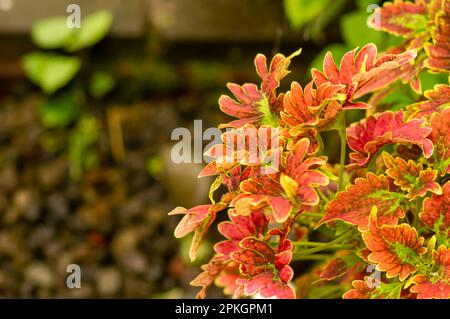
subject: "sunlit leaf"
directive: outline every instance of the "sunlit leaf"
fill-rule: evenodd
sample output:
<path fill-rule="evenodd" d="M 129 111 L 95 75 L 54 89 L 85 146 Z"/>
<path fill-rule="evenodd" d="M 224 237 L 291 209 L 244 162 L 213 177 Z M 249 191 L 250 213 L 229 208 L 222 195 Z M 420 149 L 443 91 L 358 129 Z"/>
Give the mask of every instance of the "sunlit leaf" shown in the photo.
<path fill-rule="evenodd" d="M 373 207 L 378 208 L 378 218 L 380 223 L 391 225 L 395 225 L 399 218 L 404 217 L 404 212 L 402 208 L 403 195 L 390 191 L 390 187 L 387 178 L 383 175 L 377 176 L 369 172 L 366 179 L 361 178 L 357 178 L 353 185 L 348 186 L 345 191 L 337 193 L 336 198 L 326 205 L 326 213 L 318 225 L 335 220 L 341 220 L 351 224 L 357 225 L 361 231 L 367 230 L 369 226 L 369 217 Z"/>
<path fill-rule="evenodd" d="M 76 57 L 60 55 L 51 53 L 34 52 L 28 54 L 23 57 L 22 62 L 23 67 L 28 78 L 33 82 L 41 87 L 44 92 L 51 94 L 66 85 L 76 74 L 79 70 L 81 66 L 80 60 Z"/>
<path fill-rule="evenodd" d="M 354 152 L 350 154 L 354 166 L 366 166 L 381 147 L 387 144 L 410 144 L 419 146 L 422 150 L 425 157 L 428 158 L 433 154 L 433 143 L 427 137 L 431 131 L 431 128 L 423 126 L 423 119 L 404 121 L 403 110 L 395 113 L 388 111 L 383 113 L 371 116 L 347 128 L 347 140 L 350 147 Z"/>
<path fill-rule="evenodd" d="M 384 224 L 377 215 L 376 207 L 372 212 L 370 217 L 368 230 L 362 233 L 362 237 L 367 247 L 371 252 L 368 257 L 369 261 L 377 264 L 377 269 L 386 273 L 387 278 L 392 278 L 398 276 L 401 281 L 405 280 L 410 274 L 416 272 L 418 263 L 421 263 L 420 256 L 426 252 L 426 248 L 423 247 L 424 238 L 418 236 L 416 229 L 412 228 L 409 224 L 393 225 Z"/>

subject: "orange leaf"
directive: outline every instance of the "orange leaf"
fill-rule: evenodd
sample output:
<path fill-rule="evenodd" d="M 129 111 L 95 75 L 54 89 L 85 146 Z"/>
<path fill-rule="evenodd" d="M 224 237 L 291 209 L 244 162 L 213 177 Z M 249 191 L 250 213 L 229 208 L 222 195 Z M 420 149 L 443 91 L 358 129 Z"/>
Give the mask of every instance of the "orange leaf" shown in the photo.
<path fill-rule="evenodd" d="M 382 155 L 384 162 L 387 167 L 386 174 L 394 179 L 394 184 L 401 187 L 401 189 L 408 192 L 407 196 L 411 201 L 417 197 L 424 197 L 428 190 L 438 195 L 443 193 L 439 184 L 435 182 L 437 175 L 437 171 L 430 168 L 424 169 L 420 162 L 417 166 L 411 159 L 407 162 L 400 157 L 393 158 L 389 153 L 383 151 Z"/>
<path fill-rule="evenodd" d="M 372 212 L 370 218 L 368 231 L 362 233 L 362 237 L 367 247 L 371 252 L 368 257 L 369 261 L 376 264 L 378 270 L 386 272 L 387 278 L 392 278 L 398 276 L 401 281 L 405 280 L 410 274 L 416 272 L 416 264 L 421 261 L 419 255 L 423 254 L 427 251 L 423 246 L 424 237 L 418 237 L 417 231 L 408 224 L 403 224 L 395 226 L 389 225 L 383 225 L 379 226 L 377 221 L 376 208 Z"/>
<path fill-rule="evenodd" d="M 441 244 L 437 251 L 433 251 L 433 257 L 435 264 L 437 270 L 426 275 L 422 274 L 418 274 L 412 278 L 412 281 L 415 285 L 409 290 L 412 292 L 418 294 L 417 299 L 450 299 L 450 250 Z"/>
<path fill-rule="evenodd" d="M 435 28 L 432 30 L 431 35 L 433 40 L 432 44 L 426 45 L 425 48 L 428 58 L 425 62 L 425 65 L 435 71 L 440 72 L 450 72 L 450 1 L 444 0 L 442 3 L 442 9 L 436 14 L 435 21 Z"/>
<path fill-rule="evenodd" d="M 378 220 L 384 224 L 395 225 L 398 219 L 404 217 L 404 212 L 400 205 L 404 197 L 400 194 L 389 191 L 389 183 L 387 179 L 384 175 L 377 176 L 369 172 L 366 179 L 361 178 L 357 178 L 354 185 L 348 186 L 346 190 L 338 193 L 335 199 L 328 203 L 326 207 L 326 213 L 318 225 L 334 220 L 342 220 L 351 224 L 357 225 L 360 230 L 367 230 L 368 227 L 369 217 L 372 207 L 378 207 Z"/>
<path fill-rule="evenodd" d="M 424 223 L 432 229 L 436 231 L 440 231 L 443 232 L 444 236 L 450 236 L 450 181 L 449 181 L 442 187 L 443 191 L 442 195 L 437 195 L 433 194 L 431 198 L 426 198 L 423 203 L 422 211 L 419 215 L 423 223 Z"/>
<path fill-rule="evenodd" d="M 425 101 L 419 102 L 408 106 L 407 109 L 412 112 L 410 119 L 429 118 L 434 114 L 442 111 L 445 109 L 450 107 L 450 86 L 443 84 L 439 84 L 434 86 L 433 90 L 428 90 L 424 92 L 424 96 L 428 99 Z"/>
<path fill-rule="evenodd" d="M 434 114 L 431 118 L 431 125 L 432 131 L 429 137 L 435 146 L 436 156 L 435 155 L 436 161 L 434 164 L 435 168 L 440 171 L 442 176 L 446 173 L 450 173 L 450 113 L 450 109 L 447 109 L 442 112 Z"/>
<path fill-rule="evenodd" d="M 347 134 L 348 144 L 354 152 L 349 155 L 353 162 L 352 166 L 366 166 L 381 147 L 387 144 L 407 144 L 418 145 L 422 150 L 425 157 L 428 158 L 433 154 L 433 144 L 427 137 L 431 131 L 431 128 L 422 126 L 423 120 L 419 119 L 417 120 L 405 121 L 403 117 L 403 111 L 401 110 L 395 113 L 388 111 L 377 115 L 373 115 L 347 128 Z"/>
<path fill-rule="evenodd" d="M 281 54 L 276 54 L 273 58 L 268 68 L 266 58 L 262 53 L 256 56 L 254 61 L 257 73 L 261 79 L 261 84 L 260 88 L 254 84 L 247 83 L 241 86 L 237 84 L 231 83 L 226 84 L 228 88 L 233 94 L 235 99 L 223 94 L 219 100 L 219 104 L 222 111 L 227 114 L 239 118 L 239 119 L 219 127 L 229 127 L 238 128 L 248 124 L 252 124 L 258 126 L 262 124 L 276 124 L 281 107 L 281 99 L 276 94 L 276 90 L 280 84 L 280 80 L 289 73 L 288 69 L 291 59 L 295 56 L 300 54 L 300 50 L 293 53 L 291 56 L 287 57 Z"/>

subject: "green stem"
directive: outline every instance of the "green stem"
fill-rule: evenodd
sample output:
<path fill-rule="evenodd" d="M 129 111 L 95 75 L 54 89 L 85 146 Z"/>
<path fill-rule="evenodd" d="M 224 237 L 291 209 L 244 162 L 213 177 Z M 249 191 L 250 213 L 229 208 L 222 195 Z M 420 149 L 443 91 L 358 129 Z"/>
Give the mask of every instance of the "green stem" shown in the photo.
<path fill-rule="evenodd" d="M 293 259 L 298 259 L 296 258 L 300 257 L 312 254 L 316 252 L 317 252 L 329 249 L 338 246 L 340 249 L 341 247 L 337 244 L 341 244 L 351 236 L 353 234 L 348 232 L 332 241 L 316 247 L 311 248 L 294 253 Z"/>
<path fill-rule="evenodd" d="M 301 246 L 320 246 L 325 244 L 327 243 L 319 242 L 308 242 L 304 241 L 306 242 L 295 242 L 292 244 L 296 247 Z"/>
<path fill-rule="evenodd" d="M 331 200 L 330 199 L 324 195 L 322 191 L 318 188 L 316 188 L 316 190 L 319 195 L 324 202 L 327 203 Z"/>
<path fill-rule="evenodd" d="M 377 173 L 376 166 L 376 161 L 375 157 L 371 159 L 368 165 L 368 171 L 371 172 Z"/>
<path fill-rule="evenodd" d="M 344 186 L 344 177 L 343 179 L 345 166 L 346 150 L 347 143 L 346 138 L 346 128 L 345 111 L 342 111 L 340 121 L 338 125 L 338 131 L 340 138 L 341 147 L 340 148 L 340 163 L 339 176 L 338 191 L 342 191 Z"/>
<path fill-rule="evenodd" d="M 322 138 L 319 132 L 317 132 L 316 139 L 319 145 L 319 155 L 323 155 L 324 149 L 324 143 Z"/>
<path fill-rule="evenodd" d="M 296 242 L 295 244 L 294 242 L 294 247 L 302 249 L 302 248 L 307 247 L 322 247 L 328 243 L 314 242 Z M 337 244 L 332 247 L 328 247 L 325 249 L 345 249 L 350 248 L 353 246 L 346 244 Z M 305 250 L 301 250 L 296 252 L 301 253 Z"/>
<path fill-rule="evenodd" d="M 317 217 L 322 218 L 324 214 L 322 213 L 306 212 L 302 212 L 301 216 L 310 217 Z"/>
<path fill-rule="evenodd" d="M 333 294 L 335 294 L 343 289 L 342 286 L 338 285 L 334 286 L 329 286 L 327 290 L 326 288 L 324 291 L 317 294 L 315 296 L 316 299 L 322 299 Z"/>
<path fill-rule="evenodd" d="M 330 255 L 328 254 L 316 254 L 314 255 L 300 256 L 294 260 L 324 260 L 330 258 Z"/>

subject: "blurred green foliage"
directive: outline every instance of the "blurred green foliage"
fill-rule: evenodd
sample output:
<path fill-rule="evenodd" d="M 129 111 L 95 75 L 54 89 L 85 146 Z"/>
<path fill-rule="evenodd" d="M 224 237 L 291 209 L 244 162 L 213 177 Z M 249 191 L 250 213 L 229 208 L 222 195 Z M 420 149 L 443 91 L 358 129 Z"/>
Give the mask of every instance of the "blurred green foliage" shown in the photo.
<path fill-rule="evenodd" d="M 349 0 L 319 0 L 315 1 L 303 0 L 284 0 L 284 11 L 291 28 L 298 30 L 299 29 L 303 29 L 305 38 L 310 38 L 316 42 L 323 42 L 326 40 L 325 33 L 325 27 L 329 25 L 331 22 L 336 20 L 338 16 L 346 6 Z"/>
<path fill-rule="evenodd" d="M 113 18 L 112 13 L 106 10 L 101 10 L 87 16 L 81 21 L 80 28 L 70 28 L 67 24 L 67 17 L 54 17 L 39 21 L 34 24 L 32 28 L 31 35 L 34 43 L 42 49 L 63 49 L 69 52 L 77 51 L 84 48 L 94 45 L 106 36 L 111 26 Z"/>
<path fill-rule="evenodd" d="M 77 123 L 76 129 L 72 133 L 69 140 L 69 152 L 70 174 L 75 179 L 79 178 L 84 170 L 97 166 L 98 160 L 96 145 L 98 141 L 100 128 L 100 122 L 94 117 L 90 116 L 86 116 Z"/>
<path fill-rule="evenodd" d="M 104 96 L 111 91 L 114 87 L 116 82 L 114 77 L 111 73 L 103 71 L 97 71 L 92 74 L 90 79 L 89 92 L 91 96 L 96 98 L 100 98 Z"/>
<path fill-rule="evenodd" d="M 91 47 L 97 43 L 106 36 L 110 29 L 114 17 L 109 10 L 101 10 L 88 15 L 81 21 L 80 28 L 69 28 L 66 17 L 52 17 L 35 23 L 32 28 L 31 35 L 33 42 L 44 51 L 37 51 L 26 54 L 22 59 L 22 65 L 26 75 L 34 84 L 38 85 L 47 96 L 39 107 L 38 113 L 42 123 L 48 130 L 42 136 L 41 144 L 47 151 L 56 152 L 60 151 L 67 152 L 71 178 L 79 179 L 84 170 L 95 167 L 98 162 L 96 146 L 98 142 L 100 126 L 99 121 L 88 113 L 85 106 L 86 100 L 84 91 L 79 85 L 67 86 L 84 67 L 89 81 L 86 91 L 94 98 L 100 98 L 104 96 L 114 88 L 115 82 L 114 76 L 105 71 L 93 70 L 83 62 L 90 53 L 82 54 L 81 50 Z M 59 134 L 67 129 L 69 134 Z M 67 90 L 60 90 L 66 86 Z"/>
<path fill-rule="evenodd" d="M 31 34 L 33 40 L 36 45 L 43 49 L 61 49 L 67 52 L 74 52 L 92 46 L 104 38 L 109 31 L 113 19 L 111 11 L 102 10 L 89 15 L 81 21 L 81 28 L 69 28 L 65 17 L 55 17 L 36 22 L 33 26 Z M 70 55 L 65 55 L 53 52 L 31 52 L 23 57 L 22 65 L 27 76 L 32 82 L 41 87 L 44 92 L 48 94 L 52 94 L 69 83 L 79 71 L 81 67 L 81 57 Z"/>
<path fill-rule="evenodd" d="M 152 177 L 159 178 L 163 172 L 164 168 L 164 164 L 162 159 L 159 155 L 155 155 L 148 158 L 146 163 L 146 167 L 148 172 Z"/>
<path fill-rule="evenodd" d="M 32 39 L 34 43 L 38 46 L 43 49 L 58 49 L 64 47 L 71 39 L 75 29 L 67 27 L 66 17 L 54 17 L 50 18 L 36 22 L 33 26 L 31 32 Z"/>
<path fill-rule="evenodd" d="M 74 35 L 72 39 L 66 43 L 66 47 L 69 52 L 77 51 L 87 47 L 93 46 L 105 37 L 108 33 L 112 24 L 113 17 L 111 12 L 106 10 L 102 10 L 89 15 L 81 21 L 81 26 L 79 29 L 75 29 Z"/>
<path fill-rule="evenodd" d="M 37 52 L 33 52 L 26 55 L 22 61 L 25 72 L 30 80 L 41 87 L 41 88 L 45 93 L 50 94 L 54 93 L 55 91 L 68 84 L 80 69 L 81 65 L 81 62 L 79 58 L 71 56 L 67 56 L 51 53 Z"/>
<path fill-rule="evenodd" d="M 401 43 L 401 39 L 397 37 L 373 30 L 368 26 L 367 21 L 372 12 L 374 5 L 379 5 L 380 1 L 376 0 L 356 0 L 356 9 L 341 16 L 339 20 L 340 22 L 340 29 L 343 42 L 339 43 L 332 43 L 327 45 L 314 59 L 311 64 L 311 67 L 321 69 L 324 56 L 330 50 L 337 64 L 339 62 L 345 52 L 365 45 L 369 43 L 374 43 L 380 51 L 385 50 L 390 47 L 397 45 Z"/>
<path fill-rule="evenodd" d="M 59 96 L 51 97 L 43 101 L 43 102 L 39 109 L 39 113 L 41 120 L 45 127 L 50 128 L 65 128 L 76 120 L 81 117 L 82 111 L 80 107 L 81 100 L 81 96 L 72 91 L 70 91 Z"/>
<path fill-rule="evenodd" d="M 331 1 L 342 1 L 340 0 L 313 0 L 315 1 L 307 0 L 285 0 L 284 5 L 285 13 L 288 19 L 291 26 L 296 29 L 300 29 L 308 23 L 318 18 L 326 9 L 329 5 Z"/>

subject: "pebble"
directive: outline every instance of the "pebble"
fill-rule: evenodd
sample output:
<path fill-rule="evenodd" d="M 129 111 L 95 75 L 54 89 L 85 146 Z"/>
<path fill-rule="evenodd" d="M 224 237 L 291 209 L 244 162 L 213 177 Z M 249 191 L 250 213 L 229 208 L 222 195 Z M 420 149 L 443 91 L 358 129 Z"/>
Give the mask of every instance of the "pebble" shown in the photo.
<path fill-rule="evenodd" d="M 111 296 L 117 293 L 121 287 L 122 275 L 118 272 L 116 268 L 109 267 L 109 268 L 100 269 L 96 275 L 97 281 L 97 287 L 98 291 L 101 296 Z"/>
<path fill-rule="evenodd" d="M 49 288 L 53 287 L 55 283 L 55 279 L 51 270 L 46 264 L 39 262 L 34 262 L 25 269 L 25 277 L 30 283 L 40 287 Z"/>

